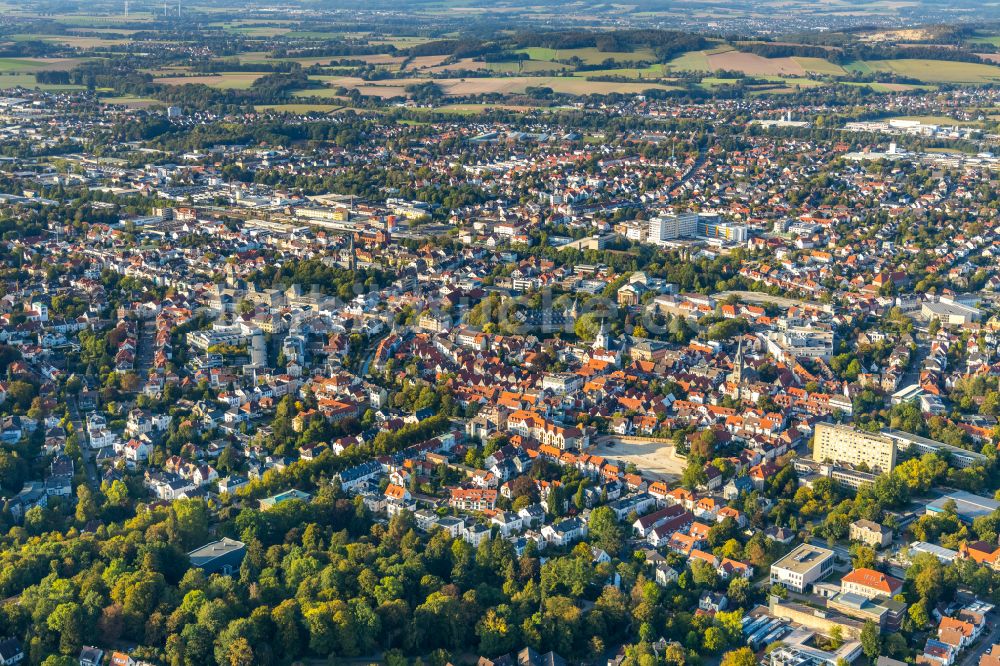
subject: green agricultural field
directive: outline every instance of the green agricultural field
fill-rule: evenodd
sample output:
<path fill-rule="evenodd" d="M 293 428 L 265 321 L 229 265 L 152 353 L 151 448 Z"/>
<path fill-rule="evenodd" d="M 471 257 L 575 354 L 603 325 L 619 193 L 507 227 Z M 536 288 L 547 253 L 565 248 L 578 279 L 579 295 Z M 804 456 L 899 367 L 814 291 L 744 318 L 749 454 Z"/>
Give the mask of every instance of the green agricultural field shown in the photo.
<path fill-rule="evenodd" d="M 69 84 L 64 85 L 52 84 L 41 84 L 37 83 L 35 75 L 28 73 L 0 73 L 0 88 L 12 88 L 19 87 L 29 89 L 37 89 L 47 91 L 70 91 L 83 90 L 86 86 Z"/>
<path fill-rule="evenodd" d="M 666 64 L 667 70 L 693 71 L 712 71 L 706 51 L 691 51 L 676 57 Z"/>
<path fill-rule="evenodd" d="M 398 49 L 404 49 L 413 46 L 426 43 L 434 40 L 426 37 L 392 36 L 394 37 L 374 38 L 368 41 L 373 45 L 391 45 Z"/>
<path fill-rule="evenodd" d="M 262 52 L 248 52 L 237 56 L 241 64 L 265 64 L 277 62 L 296 62 L 305 67 L 309 67 L 316 64 L 324 66 L 342 59 L 348 59 L 347 56 L 301 57 L 303 58 L 273 58 L 269 54 Z M 363 60 L 364 56 L 357 58 Z"/>
<path fill-rule="evenodd" d="M 289 28 L 266 26 L 241 26 L 227 29 L 249 37 L 261 37 L 266 38 L 282 36 L 290 32 Z"/>
<path fill-rule="evenodd" d="M 87 49 L 108 46 L 120 45 L 130 43 L 131 40 L 120 38 L 110 38 L 87 36 L 65 35 L 38 35 L 37 34 L 16 34 L 9 37 L 16 42 L 27 41 L 42 41 L 57 44 L 63 44 L 74 48 Z"/>
<path fill-rule="evenodd" d="M 772 82 L 770 85 L 756 86 L 752 86 L 750 94 L 753 96 L 757 96 L 765 94 L 791 94 L 799 92 L 802 90 L 821 87 L 831 85 L 820 81 L 816 81 L 811 79 L 798 77 L 787 78 L 779 77 L 763 77 Z"/>
<path fill-rule="evenodd" d="M 452 104 L 438 107 L 432 110 L 437 112 L 450 113 L 461 115 L 475 115 L 486 111 L 498 109 L 519 112 L 526 112 L 538 110 L 545 110 L 545 107 L 539 107 L 505 104 Z"/>
<path fill-rule="evenodd" d="M 124 26 L 134 23 L 147 23 L 157 18 L 152 12 L 132 10 L 126 20 L 123 14 L 115 16 L 98 16 L 82 14 L 56 14 L 46 17 L 68 27 L 83 27 Z"/>
<path fill-rule="evenodd" d="M 434 79 L 447 96 L 468 96 L 486 94 L 522 94 L 529 88 L 550 88 L 553 92 L 575 95 L 597 94 L 602 95 L 614 93 L 628 94 L 641 93 L 648 89 L 673 90 L 677 87 L 650 82 L 618 82 L 590 81 L 580 76 L 507 76 L 503 77 L 448 78 Z M 405 89 L 409 84 L 425 82 L 429 79 L 392 79 L 381 81 L 365 81 L 356 77 L 312 77 L 332 84 L 332 88 L 300 90 L 294 93 L 297 98 L 329 98 L 337 96 L 336 87 L 358 90 L 362 95 L 388 98 L 406 95 Z"/>
<path fill-rule="evenodd" d="M 133 96 L 113 96 L 109 97 L 102 97 L 101 102 L 111 105 L 120 105 L 135 108 L 147 108 L 156 105 L 166 105 L 162 101 L 152 98 Z"/>
<path fill-rule="evenodd" d="M 609 59 L 622 63 L 637 62 L 655 62 L 659 59 L 651 49 L 643 47 L 630 52 L 603 52 L 593 47 L 570 49 L 553 49 L 541 47 L 530 47 L 517 51 L 526 54 L 533 60 L 545 61 L 566 60 L 576 57 L 586 64 L 600 64 Z"/>
<path fill-rule="evenodd" d="M 792 59 L 800 65 L 805 71 L 817 74 L 839 76 L 845 74 L 845 70 L 840 66 L 822 58 L 806 57 L 793 57 Z"/>
<path fill-rule="evenodd" d="M 210 75 L 161 77 L 154 79 L 154 82 L 169 85 L 202 84 L 215 88 L 224 89 L 249 89 L 257 79 L 265 75 L 265 72 L 223 72 L 218 74 Z"/>
<path fill-rule="evenodd" d="M 529 60 L 520 62 L 520 68 L 516 63 L 512 63 L 514 67 L 513 71 L 521 73 L 530 73 L 559 70 L 560 71 L 568 69 L 569 67 L 561 63 L 542 61 Z M 491 65 L 496 64 L 504 64 L 502 63 L 490 63 Z"/>
<path fill-rule="evenodd" d="M 89 33 L 98 34 L 116 35 L 130 36 L 140 31 L 139 29 L 117 28 L 87 27 L 85 28 L 68 28 L 68 32 L 72 33 L 77 32 L 91 34 Z"/>
<path fill-rule="evenodd" d="M 847 69 L 861 73 L 869 71 L 894 73 L 928 83 L 983 84 L 994 83 L 1000 81 L 1000 67 L 975 63 L 924 59 L 900 59 L 896 60 L 879 60 L 848 64 Z"/>
<path fill-rule="evenodd" d="M 33 73 L 41 71 L 70 70 L 85 59 L 75 58 L 0 58 L 0 72 L 27 73 Z"/>
<path fill-rule="evenodd" d="M 569 69 L 566 65 L 559 63 L 547 61 L 529 60 L 519 62 L 479 62 L 473 63 L 476 69 L 483 69 L 498 73 L 512 73 L 519 74 L 523 73 L 528 74 L 534 73 Z M 451 67 L 458 67 L 462 63 L 458 63 Z"/>
<path fill-rule="evenodd" d="M 293 30 L 282 35 L 286 38 L 291 39 L 316 40 L 326 40 L 330 41 L 344 38 L 343 37 L 343 33 L 339 33 L 318 31 L 299 31 Z"/>
<path fill-rule="evenodd" d="M 995 46 L 1000 46 L 1000 35 L 980 35 L 970 39 L 969 42 L 975 44 L 989 44 Z"/>
<path fill-rule="evenodd" d="M 839 85 L 859 87 L 869 87 L 875 92 L 883 93 L 890 92 L 900 92 L 916 90 L 934 90 L 937 86 L 929 85 L 903 84 L 871 82 L 856 82 L 840 81 Z"/>
<path fill-rule="evenodd" d="M 295 91 L 292 96 L 299 98 L 339 99 L 343 96 L 338 94 L 335 88 L 318 88 L 316 89 L 308 89 Z"/>
<path fill-rule="evenodd" d="M 576 75 L 586 77 L 618 77 L 641 80 L 642 79 L 655 79 L 662 78 L 665 74 L 665 66 L 661 64 L 656 64 L 643 68 L 619 68 L 578 72 Z"/>
<path fill-rule="evenodd" d="M 16 87 L 35 88 L 37 84 L 34 74 L 20 73 L 0 73 L 0 88 L 12 88 Z"/>
<path fill-rule="evenodd" d="M 255 105 L 255 110 L 263 112 L 269 111 L 290 113 L 295 114 L 302 114 L 315 112 L 320 113 L 330 113 L 345 108 L 343 105 L 325 104 L 292 103 L 286 104 L 264 105 Z"/>
<path fill-rule="evenodd" d="M 713 88 L 721 86 L 738 84 L 743 79 L 731 78 L 709 77 L 703 77 L 700 82 L 700 86 L 707 88 Z"/>

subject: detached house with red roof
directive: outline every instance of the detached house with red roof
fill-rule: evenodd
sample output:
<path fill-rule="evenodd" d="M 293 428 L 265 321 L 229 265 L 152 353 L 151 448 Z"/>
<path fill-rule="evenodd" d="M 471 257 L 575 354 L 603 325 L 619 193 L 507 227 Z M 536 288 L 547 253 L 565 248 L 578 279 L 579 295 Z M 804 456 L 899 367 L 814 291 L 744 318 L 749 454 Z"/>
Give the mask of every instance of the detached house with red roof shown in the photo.
<path fill-rule="evenodd" d="M 877 597 L 892 597 L 901 591 L 903 585 L 902 581 L 872 569 L 860 568 L 852 571 L 841 579 L 841 588 L 843 593 L 853 593 L 871 600 Z"/>
<path fill-rule="evenodd" d="M 986 625 L 985 618 L 981 614 L 962 609 L 959 613 L 959 617 L 942 617 L 938 627 L 937 637 L 939 641 L 953 647 L 957 652 L 963 649 L 978 639 Z"/>

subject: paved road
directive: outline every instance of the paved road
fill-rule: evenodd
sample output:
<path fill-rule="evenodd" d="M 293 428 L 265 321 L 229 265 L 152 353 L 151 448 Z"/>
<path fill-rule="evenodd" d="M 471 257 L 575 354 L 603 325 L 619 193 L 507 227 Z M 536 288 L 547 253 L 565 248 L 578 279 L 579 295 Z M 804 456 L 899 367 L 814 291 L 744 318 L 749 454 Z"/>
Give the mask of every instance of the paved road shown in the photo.
<path fill-rule="evenodd" d="M 141 378 L 145 379 L 152 367 L 154 359 L 156 326 L 154 322 L 140 320 L 138 323 L 139 328 L 138 333 L 135 368 L 136 372 Z"/>
<path fill-rule="evenodd" d="M 899 386 L 901 388 L 918 383 L 921 368 L 930 351 L 930 342 L 926 335 L 918 331 L 914 331 L 914 336 L 917 348 L 913 355 L 909 368 L 900 379 Z"/>
<path fill-rule="evenodd" d="M 370 347 L 361 365 L 358 376 L 362 378 L 368 377 L 370 365 L 372 363 L 379 344 L 386 336 L 381 336 L 376 339 L 372 340 Z"/>
<path fill-rule="evenodd" d="M 369 341 L 369 350 L 360 368 L 359 376 L 363 378 L 368 376 L 369 369 L 374 357 L 376 351 L 380 342 L 391 334 L 395 333 L 401 337 L 404 337 L 408 329 L 407 327 L 401 327 L 395 331 L 389 329 L 383 334 Z M 462 317 L 459 321 L 464 320 L 464 312 Z"/>
<path fill-rule="evenodd" d="M 696 175 L 701 167 L 707 162 L 708 155 L 705 153 L 700 153 L 688 171 L 684 173 L 680 179 L 672 186 L 671 193 L 672 193 L 684 185 Z"/>
<path fill-rule="evenodd" d="M 99 489 L 100 485 L 100 478 L 97 473 L 97 469 L 93 457 L 93 452 L 89 445 L 85 427 L 80 415 L 76 397 L 74 395 L 67 403 L 71 423 L 74 431 L 77 435 L 79 442 L 84 465 L 84 470 L 89 484 L 95 491 Z"/>

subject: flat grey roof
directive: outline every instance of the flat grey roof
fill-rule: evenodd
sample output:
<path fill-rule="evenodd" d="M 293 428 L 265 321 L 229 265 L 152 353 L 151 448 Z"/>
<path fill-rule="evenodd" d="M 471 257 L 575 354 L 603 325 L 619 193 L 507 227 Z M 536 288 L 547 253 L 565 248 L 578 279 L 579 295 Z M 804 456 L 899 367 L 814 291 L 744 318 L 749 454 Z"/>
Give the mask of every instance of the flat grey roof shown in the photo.
<path fill-rule="evenodd" d="M 986 456 L 978 452 L 934 440 L 911 433 L 890 428 L 881 431 L 887 436 L 900 442 L 919 444 L 928 447 L 949 451 L 957 455 L 977 459 L 986 460 Z"/>
<path fill-rule="evenodd" d="M 809 544 L 802 544 L 796 548 L 778 561 L 774 563 L 774 566 L 797 573 L 803 574 L 811 570 L 825 560 L 834 556 L 833 551 Z"/>
<path fill-rule="evenodd" d="M 927 505 L 927 510 L 934 512 L 942 512 L 946 503 L 950 500 L 955 502 L 957 515 L 965 520 L 970 521 L 980 516 L 987 515 L 1000 508 L 1000 502 L 987 497 L 979 496 L 963 491 L 957 491 L 939 498 Z"/>
<path fill-rule="evenodd" d="M 188 553 L 192 565 L 200 567 L 224 555 L 241 550 L 245 547 L 244 543 L 239 541 L 227 538 L 222 539 L 202 546 Z"/>

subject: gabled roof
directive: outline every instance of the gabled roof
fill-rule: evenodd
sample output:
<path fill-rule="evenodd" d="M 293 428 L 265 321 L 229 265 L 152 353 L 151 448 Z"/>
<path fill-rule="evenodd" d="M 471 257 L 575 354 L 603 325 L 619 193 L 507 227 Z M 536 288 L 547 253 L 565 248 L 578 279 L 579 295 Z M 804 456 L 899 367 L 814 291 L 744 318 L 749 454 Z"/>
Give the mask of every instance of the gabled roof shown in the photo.
<path fill-rule="evenodd" d="M 892 596 L 898 592 L 902 587 L 902 581 L 872 569 L 864 568 L 860 568 L 854 570 L 842 578 L 842 583 L 850 583 L 877 590 L 888 596 Z"/>

